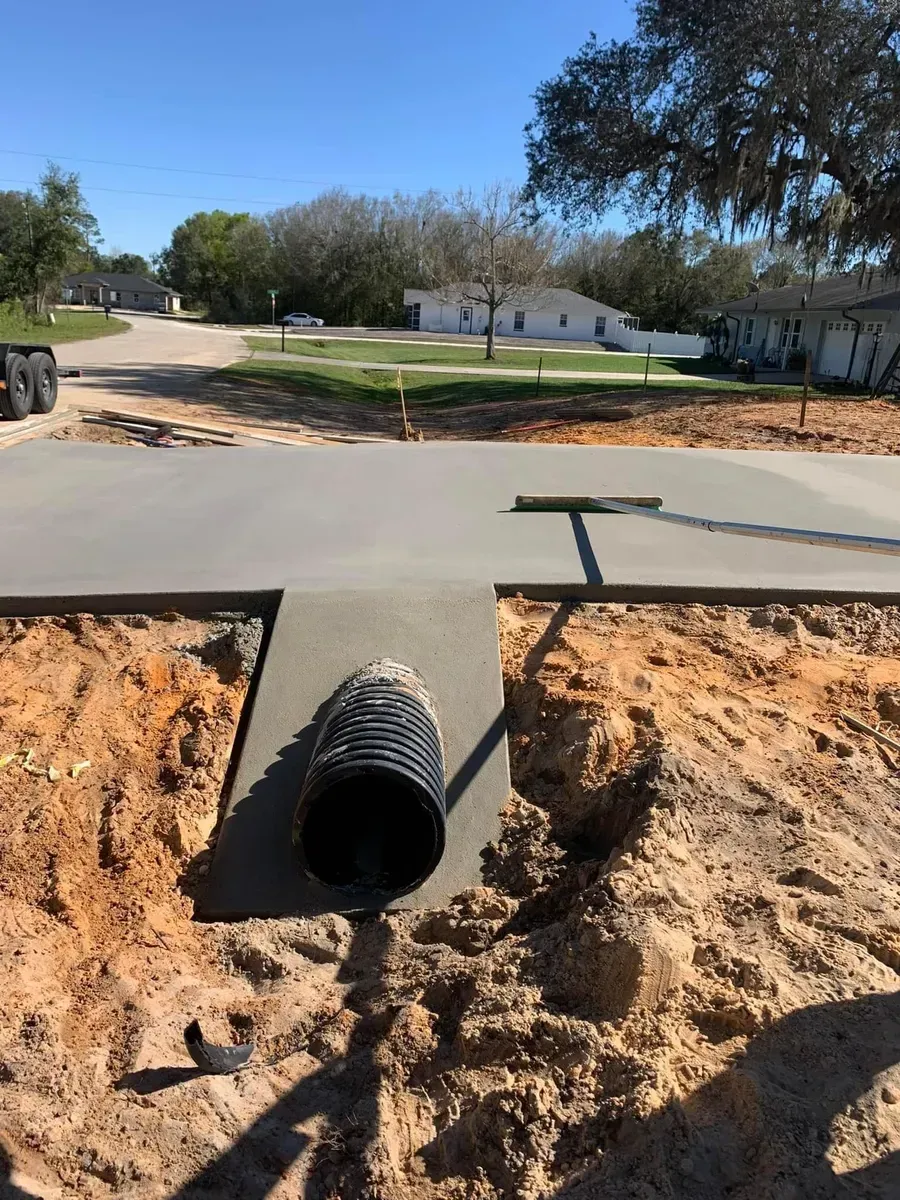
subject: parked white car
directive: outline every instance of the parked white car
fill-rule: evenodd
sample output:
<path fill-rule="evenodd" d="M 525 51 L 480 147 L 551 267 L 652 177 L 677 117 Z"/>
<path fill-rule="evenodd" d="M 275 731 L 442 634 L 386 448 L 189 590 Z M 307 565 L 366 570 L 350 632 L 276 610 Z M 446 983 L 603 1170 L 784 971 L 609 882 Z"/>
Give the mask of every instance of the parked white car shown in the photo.
<path fill-rule="evenodd" d="M 306 313 L 292 313 L 281 318 L 280 324 L 292 326 L 306 326 L 321 327 L 325 324 L 324 320 Z"/>

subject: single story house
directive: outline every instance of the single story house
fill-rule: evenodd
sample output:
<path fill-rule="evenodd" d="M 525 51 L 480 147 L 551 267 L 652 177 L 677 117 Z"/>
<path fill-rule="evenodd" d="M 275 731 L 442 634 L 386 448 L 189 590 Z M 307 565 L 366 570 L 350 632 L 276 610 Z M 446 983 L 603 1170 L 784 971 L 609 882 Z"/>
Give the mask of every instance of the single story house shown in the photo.
<path fill-rule="evenodd" d="M 88 272 L 68 276 L 63 281 L 63 298 L 66 303 L 102 306 L 109 305 L 115 308 L 162 312 L 177 312 L 181 306 L 181 296 L 169 288 L 136 275 L 104 272 Z"/>
<path fill-rule="evenodd" d="M 808 351 L 812 353 L 812 369 L 817 375 L 874 385 L 900 342 L 900 276 L 869 268 L 772 290 L 752 293 L 742 299 L 722 303 L 703 312 L 721 314 L 727 322 L 732 359 L 749 358 L 759 366 L 785 370 L 790 362 L 799 363 Z"/>
<path fill-rule="evenodd" d="M 616 343 L 618 329 L 638 326 L 638 320 L 626 313 L 564 288 L 545 288 L 535 292 L 523 292 L 523 299 L 500 306 L 495 316 L 495 332 L 500 336 Z M 478 284 L 459 289 L 449 288 L 444 292 L 404 289 L 404 308 L 407 328 L 432 332 L 486 335 L 488 310 L 485 304 L 475 302 L 466 296 L 478 296 L 481 290 Z"/>

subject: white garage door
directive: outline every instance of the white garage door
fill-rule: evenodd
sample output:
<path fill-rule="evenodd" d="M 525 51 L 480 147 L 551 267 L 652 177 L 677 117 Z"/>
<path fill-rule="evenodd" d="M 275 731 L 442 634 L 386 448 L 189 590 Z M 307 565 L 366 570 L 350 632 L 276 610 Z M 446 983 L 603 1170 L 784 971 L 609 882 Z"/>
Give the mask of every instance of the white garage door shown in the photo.
<path fill-rule="evenodd" d="M 818 373 L 843 378 L 847 374 L 856 326 L 852 321 L 830 321 L 826 322 L 825 336 L 817 367 Z"/>

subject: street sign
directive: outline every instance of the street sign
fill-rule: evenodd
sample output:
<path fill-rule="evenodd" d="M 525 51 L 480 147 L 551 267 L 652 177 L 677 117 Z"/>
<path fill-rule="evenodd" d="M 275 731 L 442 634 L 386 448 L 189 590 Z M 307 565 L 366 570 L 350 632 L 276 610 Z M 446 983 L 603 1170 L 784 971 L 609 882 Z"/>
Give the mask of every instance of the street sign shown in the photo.
<path fill-rule="evenodd" d="M 274 297 L 278 295 L 278 290 L 276 289 L 272 289 L 268 290 L 268 295 L 274 298 Z"/>

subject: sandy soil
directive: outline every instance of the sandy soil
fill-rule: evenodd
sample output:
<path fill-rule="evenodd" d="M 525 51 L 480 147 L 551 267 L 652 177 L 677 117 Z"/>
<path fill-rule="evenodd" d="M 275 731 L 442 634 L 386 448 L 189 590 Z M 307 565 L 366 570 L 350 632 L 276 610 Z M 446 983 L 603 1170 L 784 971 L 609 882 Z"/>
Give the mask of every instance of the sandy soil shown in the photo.
<path fill-rule="evenodd" d="M 589 422 L 507 435 L 508 440 L 584 444 L 707 447 L 714 448 L 796 450 L 893 455 L 900 453 L 900 409 L 894 402 L 846 399 L 834 400 L 813 399 L 809 403 L 804 429 L 799 428 L 799 400 L 762 402 L 725 400 L 677 405 L 645 412 L 638 404 L 635 418 L 621 423 Z"/>
<path fill-rule="evenodd" d="M 591 444 L 679 446 L 895 454 L 900 452 L 900 411 L 894 403 L 847 397 L 810 400 L 804 430 L 798 428 L 799 396 L 775 399 L 767 392 L 728 393 L 680 388 L 643 394 L 632 389 L 594 393 L 566 399 L 544 398 L 493 401 L 456 407 L 410 406 L 410 421 L 428 439 L 493 439 Z M 226 422 L 236 427 L 254 424 L 287 433 L 294 431 L 331 432 L 396 438 L 401 428 L 400 410 L 381 404 L 351 404 L 254 383 L 213 377 L 190 403 L 160 402 L 159 411 L 184 419 Z M 626 408 L 635 415 L 625 421 L 593 420 L 594 413 Z M 547 425 L 537 429 L 522 429 L 534 425 Z"/>
<path fill-rule="evenodd" d="M 900 788 L 893 759 L 838 721 L 840 707 L 891 730 L 900 719 L 900 610 L 868 607 L 747 610 L 670 606 L 556 606 L 511 599 L 499 607 L 515 792 L 481 886 L 443 910 L 353 922 L 337 917 L 200 925 L 190 915 L 244 681 L 228 653 L 206 667 L 175 647 L 209 640 L 194 624 L 49 621 L 0 627 L 1 743 L 62 767 L 89 756 L 95 767 L 54 785 L 11 764 L 1 771 L 0 1121 L 17 1197 L 321 1197 L 327 1200 L 535 1200 L 892 1197 L 900 1194 Z M 257 1041 L 254 1064 L 234 1077 L 199 1076 L 180 1045 L 181 1028 L 194 1016 L 218 1042 Z"/>
<path fill-rule="evenodd" d="M 87 424 L 77 420 L 51 431 L 47 436 L 53 440 L 87 442 L 101 444 L 127 445 L 143 449 L 153 449 L 147 443 L 134 437 L 126 430 L 110 426 Z M 199 439 L 195 441 L 181 441 L 176 447 L 165 447 L 169 449 L 194 448 L 212 446 L 211 442 Z"/>

